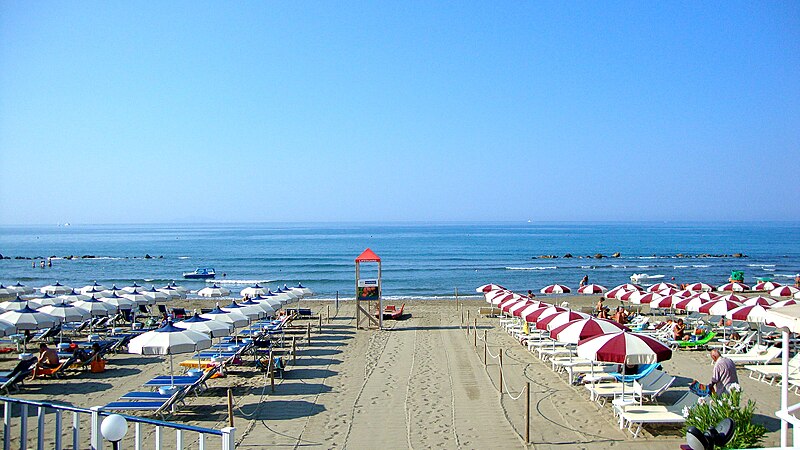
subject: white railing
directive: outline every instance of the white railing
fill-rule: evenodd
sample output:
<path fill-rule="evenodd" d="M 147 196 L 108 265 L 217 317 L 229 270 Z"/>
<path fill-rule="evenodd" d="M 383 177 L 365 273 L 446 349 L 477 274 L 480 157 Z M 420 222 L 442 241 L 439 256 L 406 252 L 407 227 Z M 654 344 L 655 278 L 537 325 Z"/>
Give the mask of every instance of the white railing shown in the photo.
<path fill-rule="evenodd" d="M 112 414 L 95 407 L 88 409 L 45 402 L 32 401 L 0 396 L 0 400 L 3 404 L 3 450 L 18 448 L 24 450 L 29 448 L 29 441 L 32 437 L 28 436 L 29 421 L 32 409 L 37 422 L 35 448 L 39 450 L 50 449 L 60 450 L 64 448 L 102 450 L 104 441 L 100 431 L 102 418 Z M 154 427 L 154 436 L 151 448 L 158 450 L 165 448 L 174 448 L 181 450 L 185 448 L 187 433 L 196 434 L 196 439 L 192 439 L 191 447 L 200 450 L 205 450 L 208 444 L 222 450 L 235 450 L 235 427 L 229 427 L 217 430 L 121 414 L 134 427 L 133 446 L 135 450 L 143 450 L 143 427 Z M 175 445 L 162 445 L 166 430 L 174 430 Z M 53 413 L 52 425 L 49 430 L 46 424 L 46 416 Z M 66 425 L 69 431 L 65 430 L 64 424 L 65 414 L 70 422 Z M 14 423 L 15 413 L 19 419 L 18 424 Z M 88 431 L 88 435 L 82 436 L 81 430 Z M 220 443 L 218 448 L 212 441 Z"/>

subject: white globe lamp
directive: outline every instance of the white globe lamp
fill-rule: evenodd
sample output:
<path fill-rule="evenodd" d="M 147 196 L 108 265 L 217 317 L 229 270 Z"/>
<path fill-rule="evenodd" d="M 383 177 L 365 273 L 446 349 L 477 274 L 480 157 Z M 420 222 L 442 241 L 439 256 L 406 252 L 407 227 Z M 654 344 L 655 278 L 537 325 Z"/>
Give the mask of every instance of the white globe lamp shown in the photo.
<path fill-rule="evenodd" d="M 127 431 L 127 420 L 119 414 L 112 414 L 103 419 L 100 429 L 102 436 L 107 440 L 113 443 L 113 449 L 118 449 L 119 442 L 125 435 Z"/>

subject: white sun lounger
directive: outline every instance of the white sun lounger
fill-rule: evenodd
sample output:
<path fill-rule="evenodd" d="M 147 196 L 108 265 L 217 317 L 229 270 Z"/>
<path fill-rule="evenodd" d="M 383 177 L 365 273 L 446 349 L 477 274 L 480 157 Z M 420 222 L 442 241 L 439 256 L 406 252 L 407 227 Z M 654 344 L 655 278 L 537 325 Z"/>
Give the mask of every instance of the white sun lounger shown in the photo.
<path fill-rule="evenodd" d="M 726 357 L 736 364 L 767 364 L 773 361 L 779 357 L 781 353 L 781 349 L 777 347 L 772 347 L 766 348 L 762 346 L 756 346 L 746 353 L 737 355 L 736 354 L 726 355 L 724 356 Z"/>
<path fill-rule="evenodd" d="M 690 391 L 683 396 L 672 406 L 654 405 L 624 405 L 619 408 L 619 412 L 621 419 L 633 436 L 633 438 L 637 438 L 644 424 L 683 424 L 686 420 L 683 415 L 683 407 L 691 407 L 696 404 L 699 397 Z"/>

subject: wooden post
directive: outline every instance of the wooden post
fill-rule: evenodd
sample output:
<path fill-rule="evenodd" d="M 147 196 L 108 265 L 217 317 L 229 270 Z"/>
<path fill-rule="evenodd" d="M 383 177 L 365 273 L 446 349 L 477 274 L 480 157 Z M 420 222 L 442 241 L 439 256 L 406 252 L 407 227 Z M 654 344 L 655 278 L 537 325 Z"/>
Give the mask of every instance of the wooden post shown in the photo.
<path fill-rule="evenodd" d="M 322 328 L 322 318 L 321 313 L 319 316 L 319 320 L 318 331 L 321 332 Z"/>
<path fill-rule="evenodd" d="M 269 358 L 268 363 L 268 368 L 267 368 L 270 380 L 271 388 L 271 392 L 275 393 L 274 392 L 275 388 L 274 379 L 275 378 L 274 371 L 274 360 L 273 351 L 271 348 L 268 358 Z"/>
<path fill-rule="evenodd" d="M 501 401 L 502 400 L 503 392 L 503 374 L 502 370 L 503 366 L 503 352 L 502 348 L 500 348 L 499 353 L 499 386 L 498 384 Z"/>
<path fill-rule="evenodd" d="M 486 366 L 488 365 L 487 354 L 487 330 L 484 330 L 484 351 L 483 358 L 485 367 Z"/>
<path fill-rule="evenodd" d="M 477 347 L 477 318 L 475 318 L 474 321 L 474 325 L 473 329 L 474 333 L 474 347 L 478 348 Z"/>
<path fill-rule="evenodd" d="M 526 382 L 526 415 L 525 436 L 525 440 L 526 444 L 530 443 L 530 410 L 531 406 L 530 397 L 530 382 Z"/>
<path fill-rule="evenodd" d="M 330 309 L 330 305 L 327 305 L 326 308 L 327 312 L 326 316 L 327 320 L 327 323 L 330 324 L 331 322 Z"/>
<path fill-rule="evenodd" d="M 228 388 L 227 393 L 228 413 L 229 425 L 230 427 L 234 427 L 233 407 L 233 397 L 231 388 Z"/>
<path fill-rule="evenodd" d="M 466 328 L 467 336 L 469 335 L 470 319 L 470 314 L 469 310 L 467 310 L 466 323 Z"/>
<path fill-rule="evenodd" d="M 459 301 L 458 296 L 458 289 L 456 286 L 455 291 L 455 297 L 457 310 L 460 309 Z"/>
<path fill-rule="evenodd" d="M 293 365 L 295 364 L 296 360 L 296 341 L 295 336 L 292 336 L 292 361 Z"/>
<path fill-rule="evenodd" d="M 310 322 L 308 323 L 307 324 L 307 344 L 310 345 L 311 341 L 311 326 Z"/>
<path fill-rule="evenodd" d="M 464 314 L 462 309 L 461 314 L 460 324 L 463 325 L 464 321 Z"/>

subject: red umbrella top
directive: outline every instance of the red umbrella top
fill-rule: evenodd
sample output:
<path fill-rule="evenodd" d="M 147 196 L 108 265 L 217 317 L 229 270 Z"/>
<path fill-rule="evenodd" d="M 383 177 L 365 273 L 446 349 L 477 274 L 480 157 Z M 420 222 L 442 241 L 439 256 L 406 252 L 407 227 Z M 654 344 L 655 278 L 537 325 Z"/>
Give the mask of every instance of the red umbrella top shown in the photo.
<path fill-rule="evenodd" d="M 517 298 L 512 298 L 502 302 L 499 306 L 502 312 L 509 312 L 510 308 L 518 303 L 524 302 L 526 300 L 521 300 Z"/>
<path fill-rule="evenodd" d="M 716 300 L 726 300 L 741 303 L 745 302 L 748 298 L 744 296 L 731 293 L 731 294 L 724 295 L 717 298 Z"/>
<path fill-rule="evenodd" d="M 605 294 L 605 297 L 609 299 L 616 299 L 627 292 L 633 291 L 637 291 L 635 289 L 629 290 L 627 290 L 622 287 L 616 287 L 609 291 Z"/>
<path fill-rule="evenodd" d="M 527 308 L 521 313 L 520 317 L 527 322 L 531 322 L 531 323 L 535 322 L 542 313 L 546 310 L 552 306 L 543 304 L 539 307 L 535 309 L 531 310 Z"/>
<path fill-rule="evenodd" d="M 699 283 L 694 283 L 690 284 L 685 287 L 687 290 L 694 291 L 712 291 L 714 288 L 714 286 L 704 283 L 697 282 Z"/>
<path fill-rule="evenodd" d="M 511 292 L 512 291 L 501 290 L 499 291 L 493 291 L 484 295 L 487 302 L 497 305 L 503 301 L 511 297 L 507 297 L 514 294 Z"/>
<path fill-rule="evenodd" d="M 512 316 L 516 316 L 518 317 L 520 312 L 531 303 L 531 302 L 526 299 L 518 301 L 515 305 L 511 306 L 507 312 L 511 314 Z"/>
<path fill-rule="evenodd" d="M 639 285 L 630 283 L 625 283 L 627 284 L 622 284 L 614 288 L 615 289 L 621 288 L 626 291 L 634 290 L 641 291 L 644 289 Z"/>
<path fill-rule="evenodd" d="M 705 301 L 711 301 L 719 299 L 720 295 L 716 294 L 712 292 L 703 292 L 696 296 Z"/>
<path fill-rule="evenodd" d="M 557 294 L 570 293 L 571 289 L 564 285 L 557 284 L 553 284 L 545 287 L 539 291 L 543 294 Z"/>
<path fill-rule="evenodd" d="M 652 293 L 643 294 L 633 298 L 631 301 L 635 304 L 650 304 L 654 301 L 660 300 L 665 297 L 659 293 L 655 293 L 651 292 Z"/>
<path fill-rule="evenodd" d="M 543 302 L 537 301 L 529 301 L 525 307 L 521 309 L 513 310 L 512 315 L 516 317 L 522 317 L 523 315 L 533 311 L 534 310 L 544 306 L 545 307 L 552 306 Z"/>
<path fill-rule="evenodd" d="M 767 310 L 771 308 L 768 306 L 755 305 L 751 306 L 742 306 L 732 310 L 727 313 L 725 317 L 735 320 L 754 322 L 764 322 L 764 317 Z"/>
<path fill-rule="evenodd" d="M 641 295 L 643 291 L 634 290 L 630 290 L 616 295 L 616 299 L 623 301 L 632 301 L 632 299 L 637 297 Z"/>
<path fill-rule="evenodd" d="M 700 313 L 716 315 L 722 315 L 732 310 L 742 306 L 742 304 L 738 302 L 727 300 L 723 300 L 719 300 L 711 301 L 700 305 L 698 310 Z"/>
<path fill-rule="evenodd" d="M 792 286 L 782 286 L 777 288 L 770 291 L 770 295 L 774 297 L 789 297 L 799 292 L 800 290 Z"/>
<path fill-rule="evenodd" d="M 664 297 L 659 300 L 654 301 L 650 303 L 650 309 L 663 309 L 672 308 L 673 304 L 684 299 L 680 297 L 672 295 L 674 296 L 668 296 Z"/>
<path fill-rule="evenodd" d="M 614 321 L 590 317 L 571 321 L 551 329 L 550 334 L 551 338 L 564 342 L 577 344 L 580 340 L 599 335 L 627 330 L 626 327 Z"/>
<path fill-rule="evenodd" d="M 776 300 L 768 297 L 758 296 L 757 297 L 745 298 L 743 302 L 744 305 L 749 306 L 758 304 L 764 306 L 771 306 L 775 304 Z"/>
<path fill-rule="evenodd" d="M 554 306 L 548 306 L 550 307 L 542 308 L 538 309 L 528 314 L 524 319 L 528 322 L 537 322 L 550 315 L 565 311 L 568 309 L 562 307 Z"/>
<path fill-rule="evenodd" d="M 579 357 L 597 361 L 609 362 L 628 365 L 637 364 L 650 364 L 671 359 L 672 351 L 664 344 L 656 339 L 643 335 L 623 331 L 618 333 L 608 334 L 592 337 L 582 340 L 578 343 L 577 352 Z"/>
<path fill-rule="evenodd" d="M 659 294 L 663 296 L 667 296 L 674 295 L 679 293 L 684 292 L 675 288 L 666 288 L 668 289 L 663 289 L 659 291 L 655 291 Z"/>
<path fill-rule="evenodd" d="M 760 282 L 753 286 L 752 290 L 757 291 L 770 291 L 774 289 L 782 286 L 782 284 L 776 282 L 770 281 L 766 281 L 764 282 Z"/>
<path fill-rule="evenodd" d="M 800 304 L 800 300 L 790 299 L 786 300 L 785 300 L 777 302 L 771 305 L 771 308 L 778 308 Z"/>

